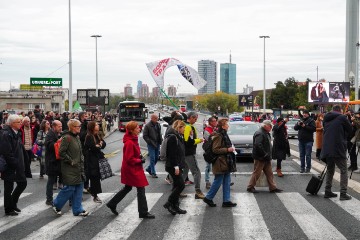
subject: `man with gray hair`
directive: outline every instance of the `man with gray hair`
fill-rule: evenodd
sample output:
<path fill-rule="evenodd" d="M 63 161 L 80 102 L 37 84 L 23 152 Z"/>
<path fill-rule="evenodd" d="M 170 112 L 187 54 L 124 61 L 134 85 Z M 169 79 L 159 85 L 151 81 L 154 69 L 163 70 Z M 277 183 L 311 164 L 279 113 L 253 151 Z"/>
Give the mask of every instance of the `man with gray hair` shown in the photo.
<path fill-rule="evenodd" d="M 275 184 L 272 170 L 271 161 L 271 155 L 272 157 L 271 150 L 272 150 L 270 132 L 272 128 L 271 120 L 264 120 L 260 129 L 255 132 L 253 138 L 253 151 L 252 156 L 254 159 L 254 170 L 251 176 L 247 189 L 248 192 L 255 193 L 259 193 L 255 188 L 256 183 L 260 176 L 263 170 L 269 185 L 269 189 L 271 193 L 278 193 L 283 191 L 277 188 L 276 184 Z"/>
<path fill-rule="evenodd" d="M 342 110 L 339 105 L 335 105 L 331 112 L 327 113 L 324 117 L 323 124 L 324 129 L 323 138 L 323 145 L 320 157 L 320 159 L 324 160 L 327 164 L 327 169 L 328 169 L 326 177 L 325 193 L 324 198 L 330 198 L 337 197 L 337 195 L 331 191 L 332 185 L 333 176 L 335 171 L 335 164 L 340 170 L 340 200 L 350 200 L 351 196 L 347 195 L 347 187 L 348 183 L 347 170 L 347 160 L 346 156 L 347 148 L 347 136 L 351 133 L 352 129 L 351 123 L 349 121 L 346 116 L 342 114 Z"/>
<path fill-rule="evenodd" d="M 8 117 L 7 122 L 0 134 L 0 142 L 1 146 L 0 151 L 0 155 L 4 156 L 7 166 L 6 170 L 2 172 L 1 177 L 4 181 L 4 204 L 5 214 L 9 216 L 16 216 L 21 210 L 17 206 L 18 201 L 21 195 L 25 189 L 27 185 L 27 177 L 31 179 L 30 165 L 26 164 L 28 161 L 23 144 L 21 142 L 21 137 L 19 132 L 21 125 L 21 121 L 19 116 L 14 114 Z M 14 190 L 14 185 L 15 181 L 17 185 Z"/>

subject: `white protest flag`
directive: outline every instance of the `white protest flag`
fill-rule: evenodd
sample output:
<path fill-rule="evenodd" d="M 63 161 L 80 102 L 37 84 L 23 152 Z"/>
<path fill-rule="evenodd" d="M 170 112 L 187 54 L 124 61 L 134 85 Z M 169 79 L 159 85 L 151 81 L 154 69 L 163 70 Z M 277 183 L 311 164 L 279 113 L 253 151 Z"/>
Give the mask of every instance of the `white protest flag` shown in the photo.
<path fill-rule="evenodd" d="M 164 87 L 164 74 L 166 69 L 172 66 L 177 65 L 178 68 L 183 77 L 189 82 L 196 88 L 199 89 L 206 85 L 206 81 L 200 77 L 200 76 L 196 70 L 174 58 L 168 58 L 159 61 L 149 62 L 151 63 L 146 63 L 146 65 L 151 75 L 155 81 L 158 86 L 162 88 Z"/>

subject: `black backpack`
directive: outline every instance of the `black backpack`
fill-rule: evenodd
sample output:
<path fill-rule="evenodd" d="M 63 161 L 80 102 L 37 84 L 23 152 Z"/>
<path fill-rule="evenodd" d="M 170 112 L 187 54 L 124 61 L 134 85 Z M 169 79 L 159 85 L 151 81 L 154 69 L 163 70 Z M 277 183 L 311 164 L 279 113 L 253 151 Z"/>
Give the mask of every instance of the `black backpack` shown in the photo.
<path fill-rule="evenodd" d="M 204 151 L 203 158 L 204 156 L 204 160 L 208 163 L 212 163 L 211 164 L 215 163 L 216 160 L 218 156 L 217 154 L 213 153 L 212 148 L 213 142 L 213 138 L 214 140 L 215 135 L 213 132 L 209 137 L 207 141 L 203 143 L 202 147 Z"/>

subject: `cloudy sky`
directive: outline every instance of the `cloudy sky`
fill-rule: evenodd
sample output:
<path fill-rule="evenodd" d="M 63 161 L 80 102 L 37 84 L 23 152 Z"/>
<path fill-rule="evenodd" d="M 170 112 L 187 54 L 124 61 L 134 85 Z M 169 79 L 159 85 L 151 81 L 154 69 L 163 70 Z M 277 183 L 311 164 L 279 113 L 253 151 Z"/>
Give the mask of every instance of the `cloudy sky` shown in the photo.
<path fill-rule="evenodd" d="M 96 79 L 95 56 L 95 39 L 89 36 L 96 34 L 103 35 L 98 40 L 98 62 L 99 88 L 109 88 L 111 92 L 122 92 L 127 82 L 135 88 L 137 80 L 141 80 L 151 87 L 156 87 L 144 63 L 171 57 L 174 57 L 197 70 L 197 61 L 204 59 L 215 60 L 219 64 L 229 62 L 229 52 L 232 51 L 232 62 L 237 64 L 237 92 L 241 92 L 246 83 L 256 89 L 263 89 L 263 40 L 258 37 L 265 34 L 271 37 L 266 40 L 266 87 L 271 89 L 276 81 L 283 81 L 290 76 L 302 82 L 307 78 L 316 80 L 317 76 L 316 68 L 319 67 L 319 77 L 331 81 L 343 81 L 345 73 L 345 46 L 346 0 L 220 0 L 185 0 L 181 1 L 167 0 L 105 0 L 101 1 L 89 0 L 71 0 L 72 34 L 73 82 L 74 93 L 77 88 L 95 88 Z M 63 87 L 68 87 L 69 36 L 68 22 L 69 0 L 11 0 L 0 3 L 0 73 L 0 90 L 8 90 L 10 85 L 17 86 L 21 83 L 29 83 L 31 77 L 54 77 L 63 78 Z M 165 73 L 165 85 L 172 84 L 178 86 L 179 92 L 197 92 L 194 88 L 181 77 L 176 67 L 172 67 Z"/>

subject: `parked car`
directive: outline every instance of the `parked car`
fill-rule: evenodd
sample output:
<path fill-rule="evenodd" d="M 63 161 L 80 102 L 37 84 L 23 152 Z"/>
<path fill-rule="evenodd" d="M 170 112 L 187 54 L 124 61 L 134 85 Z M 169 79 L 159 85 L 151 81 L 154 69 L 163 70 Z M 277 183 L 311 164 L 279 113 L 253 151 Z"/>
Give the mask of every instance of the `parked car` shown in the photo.
<path fill-rule="evenodd" d="M 229 116 L 229 120 L 230 122 L 239 121 L 243 121 L 244 120 L 242 115 L 238 114 L 232 114 L 230 115 Z"/>
<path fill-rule="evenodd" d="M 236 157 L 238 159 L 242 157 L 251 157 L 252 153 L 253 143 L 253 136 L 256 131 L 260 128 L 260 124 L 253 122 L 242 121 L 239 121 L 235 122 L 229 122 L 229 128 L 227 133 L 228 133 L 230 139 L 234 146 L 237 153 Z"/>
<path fill-rule="evenodd" d="M 294 130 L 294 128 L 295 124 L 300 120 L 298 119 L 291 119 L 287 122 L 286 126 L 287 124 L 288 138 L 294 138 L 298 136 L 298 131 Z"/>

